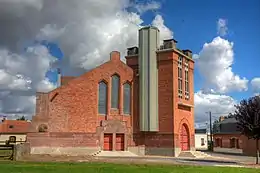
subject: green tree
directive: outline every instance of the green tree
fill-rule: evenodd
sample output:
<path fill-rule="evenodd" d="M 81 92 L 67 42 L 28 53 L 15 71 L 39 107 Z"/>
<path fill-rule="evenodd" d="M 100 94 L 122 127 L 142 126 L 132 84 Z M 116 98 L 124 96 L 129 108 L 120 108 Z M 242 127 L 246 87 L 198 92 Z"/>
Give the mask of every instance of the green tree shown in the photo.
<path fill-rule="evenodd" d="M 254 139 L 256 142 L 256 164 L 258 164 L 259 156 L 259 149 L 260 129 L 260 96 L 254 96 L 256 97 L 252 97 L 247 100 L 245 99 L 241 101 L 238 105 L 235 105 L 236 110 L 235 111 L 235 112 L 230 114 L 229 116 L 235 117 L 238 122 L 238 127 L 244 135 L 248 137 L 250 139 Z"/>
<path fill-rule="evenodd" d="M 25 116 L 22 116 L 16 119 L 17 120 L 25 121 L 26 120 Z"/>

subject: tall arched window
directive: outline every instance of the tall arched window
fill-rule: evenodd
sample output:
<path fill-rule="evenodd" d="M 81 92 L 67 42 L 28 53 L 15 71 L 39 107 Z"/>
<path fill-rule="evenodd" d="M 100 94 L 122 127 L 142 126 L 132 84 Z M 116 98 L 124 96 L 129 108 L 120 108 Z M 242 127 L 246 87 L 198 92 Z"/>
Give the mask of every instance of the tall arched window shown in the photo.
<path fill-rule="evenodd" d="M 129 83 L 125 83 L 123 87 L 123 97 L 124 101 L 123 106 L 123 110 L 124 114 L 130 114 L 131 112 L 130 113 L 131 105 L 131 87 Z"/>
<path fill-rule="evenodd" d="M 107 114 L 107 84 L 103 81 L 99 83 L 99 87 L 98 100 L 98 113 L 101 114 Z"/>
<path fill-rule="evenodd" d="M 112 83 L 111 98 L 111 108 L 113 108 L 118 109 L 119 105 L 119 91 L 120 83 L 120 79 L 118 75 L 113 75 L 112 78 Z"/>

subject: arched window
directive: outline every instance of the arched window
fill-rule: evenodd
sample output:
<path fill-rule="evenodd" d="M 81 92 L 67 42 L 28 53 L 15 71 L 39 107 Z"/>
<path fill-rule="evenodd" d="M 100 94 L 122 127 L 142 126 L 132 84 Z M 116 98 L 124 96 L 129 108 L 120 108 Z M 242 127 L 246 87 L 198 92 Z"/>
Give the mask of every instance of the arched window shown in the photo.
<path fill-rule="evenodd" d="M 107 84 L 103 81 L 99 83 L 98 103 L 98 113 L 101 114 L 107 114 Z"/>
<path fill-rule="evenodd" d="M 118 109 L 119 105 L 119 91 L 120 83 L 120 79 L 118 75 L 113 75 L 112 78 L 112 83 L 111 98 L 111 108 L 113 108 Z"/>
<path fill-rule="evenodd" d="M 129 83 L 125 83 L 123 87 L 123 99 L 124 97 L 123 110 L 124 114 L 130 114 L 131 112 L 130 113 L 131 105 L 131 87 Z"/>
<path fill-rule="evenodd" d="M 47 132 L 48 130 L 48 129 L 47 125 L 43 124 L 41 124 L 40 126 L 39 124 L 38 131 L 39 132 Z"/>

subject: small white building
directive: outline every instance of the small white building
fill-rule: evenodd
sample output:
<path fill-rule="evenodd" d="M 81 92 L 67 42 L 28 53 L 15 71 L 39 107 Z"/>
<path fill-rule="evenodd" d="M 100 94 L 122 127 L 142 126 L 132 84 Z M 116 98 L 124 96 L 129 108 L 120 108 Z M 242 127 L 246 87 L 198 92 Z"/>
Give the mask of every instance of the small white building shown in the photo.
<path fill-rule="evenodd" d="M 207 150 L 208 148 L 208 138 L 207 129 L 195 129 L 195 146 L 196 150 Z"/>
<path fill-rule="evenodd" d="M 29 132 L 29 129 L 31 122 L 20 120 L 9 120 L 3 119 L 1 123 L 0 121 L 0 144 L 5 144 L 7 140 L 14 141 L 17 143 L 24 143 L 26 140 L 27 133 Z"/>

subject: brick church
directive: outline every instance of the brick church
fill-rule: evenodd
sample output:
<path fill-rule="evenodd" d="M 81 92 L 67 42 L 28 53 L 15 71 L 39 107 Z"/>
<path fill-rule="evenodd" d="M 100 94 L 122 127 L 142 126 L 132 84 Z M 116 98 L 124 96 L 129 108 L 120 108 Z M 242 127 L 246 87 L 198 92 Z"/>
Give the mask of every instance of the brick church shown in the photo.
<path fill-rule="evenodd" d="M 140 29 L 138 47 L 127 48 L 126 63 L 120 61 L 120 53 L 116 51 L 110 52 L 110 60 L 103 64 L 77 77 L 60 76 L 59 80 L 60 86 L 53 90 L 47 93 L 37 93 L 36 108 L 36 115 L 33 116 L 31 129 L 27 136 L 27 140 L 30 144 L 31 154 L 93 154 L 100 151 L 129 151 L 138 155 L 160 155 L 177 156 L 183 151 L 194 150 L 194 93 L 193 84 L 194 62 L 192 59 L 192 52 L 189 50 L 181 50 L 176 47 L 177 41 L 173 39 L 165 40 L 161 46 L 159 37 L 160 32 L 157 28 L 149 26 Z"/>

